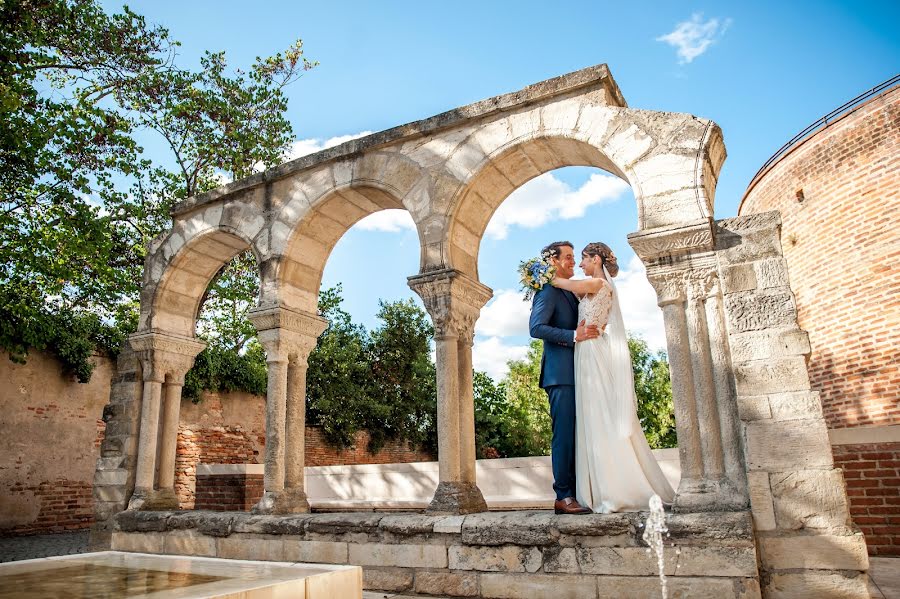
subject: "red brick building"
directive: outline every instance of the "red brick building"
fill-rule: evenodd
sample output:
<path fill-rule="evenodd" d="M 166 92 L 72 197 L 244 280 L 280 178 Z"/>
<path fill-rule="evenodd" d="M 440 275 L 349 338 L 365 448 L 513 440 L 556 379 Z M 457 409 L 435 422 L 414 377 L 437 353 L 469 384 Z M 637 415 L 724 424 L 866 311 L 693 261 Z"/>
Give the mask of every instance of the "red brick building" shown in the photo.
<path fill-rule="evenodd" d="M 809 369 L 813 389 L 819 392 L 830 433 L 836 466 L 844 468 L 854 521 L 865 533 L 871 555 L 900 555 L 900 84 L 897 77 L 861 100 L 837 111 L 767 164 L 750 184 L 738 210 L 741 215 L 776 210 L 781 213 L 783 250 L 789 271 L 790 284 L 797 301 L 799 325 L 808 332 L 811 346 Z"/>

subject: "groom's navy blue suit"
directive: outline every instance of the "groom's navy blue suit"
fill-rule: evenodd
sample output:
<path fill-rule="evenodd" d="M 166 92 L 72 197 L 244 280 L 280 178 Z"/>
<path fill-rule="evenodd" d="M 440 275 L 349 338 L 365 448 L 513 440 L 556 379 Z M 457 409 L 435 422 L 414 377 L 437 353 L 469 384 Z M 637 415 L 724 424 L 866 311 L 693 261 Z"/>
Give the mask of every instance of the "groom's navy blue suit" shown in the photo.
<path fill-rule="evenodd" d="M 540 377 L 540 385 L 548 393 L 552 425 L 551 455 L 555 489 L 557 500 L 575 496 L 575 416 L 574 333 L 578 325 L 577 299 L 572 293 L 546 284 L 534 297 L 530 321 L 530 333 L 532 337 L 544 340 Z"/>

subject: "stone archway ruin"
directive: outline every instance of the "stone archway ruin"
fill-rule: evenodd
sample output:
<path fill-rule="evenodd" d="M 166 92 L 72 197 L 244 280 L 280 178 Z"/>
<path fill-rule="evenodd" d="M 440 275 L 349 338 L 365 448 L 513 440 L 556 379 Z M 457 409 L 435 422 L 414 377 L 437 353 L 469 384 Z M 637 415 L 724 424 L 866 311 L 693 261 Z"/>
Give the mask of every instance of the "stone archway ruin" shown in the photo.
<path fill-rule="evenodd" d="M 477 279 L 479 243 L 492 214 L 513 190 L 531 178 L 561 166 L 595 166 L 624 179 L 633 187 L 640 223 L 628 240 L 644 263 L 663 310 L 670 359 L 682 472 L 675 508 L 679 512 L 752 511 L 757 544 L 770 588 L 827 588 L 807 581 L 837 576 L 839 570 L 865 571 L 863 538 L 849 527 L 843 480 L 833 466 L 821 409 L 810 392 L 804 359 L 809 347 L 798 327 L 779 244 L 777 216 L 763 214 L 714 222 L 713 199 L 725 152 L 721 131 L 714 122 L 686 114 L 629 109 L 605 65 L 599 65 L 324 150 L 190 199 L 175 207 L 173 229 L 153 243 L 146 263 L 139 330 L 130 341 L 142 364 L 141 423 L 130 499 L 131 509 L 174 509 L 170 474 L 180 386 L 194 356 L 202 349 L 193 332 L 200 298 L 217 269 L 239 251 L 251 248 L 260 266 L 261 299 L 250 315 L 266 351 L 269 369 L 264 496 L 254 511 L 267 515 L 308 511 L 303 479 L 306 360 L 325 324 L 315 311 L 322 269 L 337 240 L 360 218 L 386 208 L 406 208 L 415 222 L 421 243 L 420 272 L 409 277 L 409 286 L 421 296 L 435 326 L 440 482 L 429 509 L 430 513 L 463 514 L 487 510 L 476 479 L 471 355 L 475 321 L 493 292 Z M 821 515 L 797 525 L 797 509 Z M 128 499 L 124 492 L 102 510 L 113 511 Z M 811 552 L 818 557 L 814 568 L 796 556 Z"/>

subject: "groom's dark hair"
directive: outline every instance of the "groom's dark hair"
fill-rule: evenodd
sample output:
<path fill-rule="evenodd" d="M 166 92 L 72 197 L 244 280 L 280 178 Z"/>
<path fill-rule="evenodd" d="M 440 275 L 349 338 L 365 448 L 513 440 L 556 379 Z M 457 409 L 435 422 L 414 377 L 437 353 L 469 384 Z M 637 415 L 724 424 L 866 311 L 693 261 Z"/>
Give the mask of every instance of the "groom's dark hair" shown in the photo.
<path fill-rule="evenodd" d="M 558 258 L 560 254 L 560 249 L 563 247 L 569 247 L 574 249 L 574 245 L 568 241 L 556 241 L 544 247 L 541 252 L 541 256 L 547 259 L 552 258 Z"/>

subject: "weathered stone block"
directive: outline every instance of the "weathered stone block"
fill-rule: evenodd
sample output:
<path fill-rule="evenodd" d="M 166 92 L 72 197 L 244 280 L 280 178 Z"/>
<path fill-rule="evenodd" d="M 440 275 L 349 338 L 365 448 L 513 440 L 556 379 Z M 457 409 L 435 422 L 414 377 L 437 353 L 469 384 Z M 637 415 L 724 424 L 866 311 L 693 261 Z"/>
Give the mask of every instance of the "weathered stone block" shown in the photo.
<path fill-rule="evenodd" d="M 523 547 L 510 545 L 497 547 L 471 546 L 463 546 L 455 545 L 448 548 L 449 569 L 454 570 L 468 570 L 510 572 L 535 572 L 541 567 L 542 559 L 541 551 L 535 547 Z"/>
<path fill-rule="evenodd" d="M 767 599 L 869 599 L 870 595 L 867 586 L 867 577 L 862 574 L 855 574 L 851 572 L 838 572 L 809 571 L 790 573 L 774 573 L 767 578 L 767 583 L 765 587 Z"/>
<path fill-rule="evenodd" d="M 420 535 L 426 535 L 432 533 L 437 517 L 424 515 L 405 514 L 401 516 L 384 516 L 379 523 L 379 528 L 384 531 L 403 536 Z"/>
<path fill-rule="evenodd" d="M 760 259 L 781 257 L 781 249 L 779 237 L 780 223 L 780 215 L 776 212 L 769 212 L 744 216 L 716 221 L 716 249 L 721 261 L 732 264 L 755 261 Z"/>
<path fill-rule="evenodd" d="M 725 311 L 732 331 L 741 332 L 759 330 L 796 324 L 796 310 L 792 293 L 776 290 L 774 291 L 749 291 L 729 294 L 725 296 Z"/>
<path fill-rule="evenodd" d="M 775 517 L 773 501 L 768 472 L 762 471 L 751 472 L 747 472 L 748 482 L 748 486 L 754 523 L 754 528 L 761 531 L 766 530 L 774 530 L 777 526 Z"/>
<path fill-rule="evenodd" d="M 784 258 L 779 257 L 755 262 L 754 267 L 759 289 L 778 287 L 789 287 L 788 279 L 787 264 Z"/>
<path fill-rule="evenodd" d="M 832 464 L 831 450 L 824 421 L 820 419 L 811 419 L 782 422 L 770 421 L 758 421 L 745 424 L 748 467 L 751 470 L 764 470 L 770 472 L 777 472 L 797 469 L 820 468 L 831 468 Z"/>
<path fill-rule="evenodd" d="M 581 572 L 585 574 L 606 575 L 651 576 L 658 574 L 657 557 L 648 548 L 636 547 L 599 547 L 595 548 L 580 548 L 576 550 Z M 664 550 L 665 566 L 665 574 L 670 575 L 675 574 L 677 559 L 676 551 L 670 548 L 669 552 Z"/>
<path fill-rule="evenodd" d="M 439 517 L 434 519 L 433 530 L 434 533 L 447 534 L 460 534 L 462 530 L 462 526 L 466 516 L 451 516 Z"/>
<path fill-rule="evenodd" d="M 780 529 L 797 529 L 806 528 L 819 529 L 845 526 L 849 524 L 849 515 L 842 470 L 829 470 L 796 471 L 784 473 L 772 473 L 770 477 L 776 518 Z"/>
<path fill-rule="evenodd" d="M 125 502 L 126 491 L 124 486 L 94 486 L 93 491 L 94 496 L 98 501 L 114 503 Z"/>
<path fill-rule="evenodd" d="M 820 396 L 818 392 L 806 391 L 793 392 L 773 394 L 769 396 L 769 402 L 773 418 L 777 420 L 817 419 L 822 417 L 822 409 Z"/>
<path fill-rule="evenodd" d="M 268 537 L 242 534 L 238 534 L 223 538 L 216 539 L 217 558 L 269 561 L 285 561 L 284 543 L 282 538 L 274 536 Z"/>
<path fill-rule="evenodd" d="M 417 571 L 415 575 L 414 589 L 416 593 L 422 593 L 430 595 L 449 596 L 477 596 L 479 591 L 477 575 L 473 573 Z"/>
<path fill-rule="evenodd" d="M 157 532 L 130 532 L 114 531 L 112 534 L 111 549 L 115 551 L 137 552 L 144 553 L 164 553 L 164 534 Z"/>
<path fill-rule="evenodd" d="M 185 531 L 171 531 L 165 534 L 163 547 L 166 554 L 196 556 L 215 557 L 217 552 L 216 547 L 215 538 L 199 534 L 191 530 Z"/>
<path fill-rule="evenodd" d="M 462 529 L 462 542 L 467 545 L 504 545 L 508 544 L 525 545 L 549 545 L 555 542 L 554 529 L 555 520 L 552 514 L 537 512 L 517 512 L 513 513 L 486 513 L 472 514 L 466 517 Z"/>
<path fill-rule="evenodd" d="M 805 359 L 801 357 L 783 358 L 766 361 L 747 362 L 734 365 L 734 369 L 737 392 L 739 396 L 750 396 L 795 391 L 808 391 L 810 385 L 808 372 Z"/>
<path fill-rule="evenodd" d="M 679 513 L 668 515 L 666 520 L 671 542 L 679 547 L 694 546 L 708 547 L 713 546 L 746 547 L 754 547 L 753 525 L 750 511 L 744 512 L 731 512 Z"/>
<path fill-rule="evenodd" d="M 685 547 L 680 549 L 680 554 L 675 557 L 676 565 L 674 575 L 679 576 L 745 577 L 756 577 L 758 573 L 756 550 L 752 547 Z M 664 554 L 675 551 L 666 547 Z"/>
<path fill-rule="evenodd" d="M 347 542 L 318 541 L 308 541 L 284 538 L 284 556 L 287 561 L 294 561 L 314 563 L 347 564 L 349 552 Z"/>
<path fill-rule="evenodd" d="M 853 533 L 844 535 L 830 534 L 784 534 L 780 536 L 771 536 L 772 532 L 758 538 L 762 563 L 765 569 L 774 570 L 807 569 L 812 570 L 858 570 L 863 571 L 868 569 L 868 554 L 862 533 Z"/>
<path fill-rule="evenodd" d="M 377 533 L 379 522 L 386 516 L 382 514 L 364 513 L 349 513 L 335 514 L 324 513 L 307 516 L 306 527 L 307 531 L 333 535 L 358 532 Z"/>
<path fill-rule="evenodd" d="M 349 544 L 349 562 L 354 565 L 367 566 L 399 566 L 411 568 L 448 568 L 447 547 L 440 545 L 387 544 L 370 543 L 366 544 Z"/>
<path fill-rule="evenodd" d="M 578 560 L 578 550 L 573 547 L 549 547 L 544 550 L 543 555 L 544 564 L 543 571 L 550 573 L 557 573 L 580 574 L 581 570 Z"/>
<path fill-rule="evenodd" d="M 119 485 L 126 485 L 128 477 L 128 473 L 125 469 L 109 470 L 102 470 L 98 469 L 95 473 L 94 478 L 94 485 L 106 485 L 110 486 Z"/>
<path fill-rule="evenodd" d="M 480 576 L 481 588 L 481 595 L 486 598 L 509 599 L 548 597 L 555 597 L 569 599 L 596 599 L 597 595 L 596 580 L 593 576 L 581 575 L 545 575 L 521 574 L 485 573 Z M 621 599 L 624 595 L 620 595 L 615 599 Z"/>
<path fill-rule="evenodd" d="M 757 287 L 756 273 L 753 263 L 744 263 L 731 266 L 727 266 L 723 267 L 721 272 L 722 278 L 722 291 L 726 294 L 752 290 Z"/>
<path fill-rule="evenodd" d="M 395 591 L 405 591 L 411 589 L 413 585 L 414 573 L 413 569 L 403 568 L 390 568 L 366 567 L 363 571 L 363 588 L 370 590 Z"/>
<path fill-rule="evenodd" d="M 746 422 L 751 421 L 769 419 L 772 417 L 768 396 L 764 395 L 758 396 L 741 396 L 737 397 L 737 403 L 739 416 L 741 420 Z"/>
<path fill-rule="evenodd" d="M 754 579 L 744 579 L 736 581 L 731 579 L 690 577 L 674 577 L 667 579 L 668 596 L 677 599 L 709 598 L 722 599 L 738 598 L 743 599 L 759 599 L 760 595 L 758 582 Z M 658 599 L 661 595 L 659 577 L 604 576 L 597 578 L 598 594 L 599 599 Z"/>

